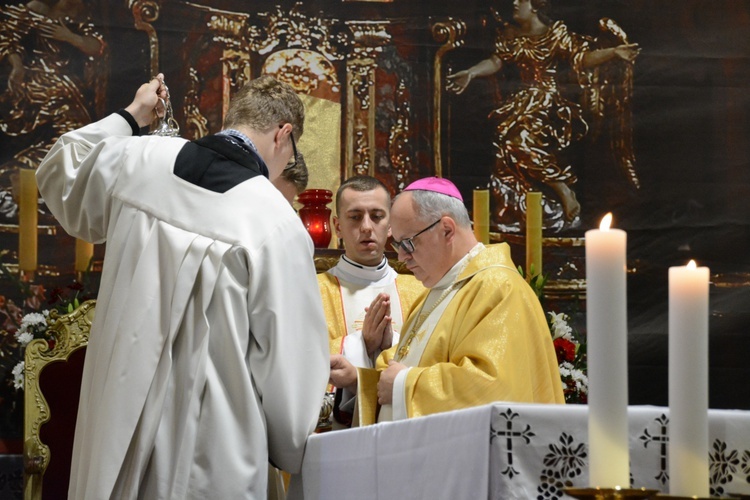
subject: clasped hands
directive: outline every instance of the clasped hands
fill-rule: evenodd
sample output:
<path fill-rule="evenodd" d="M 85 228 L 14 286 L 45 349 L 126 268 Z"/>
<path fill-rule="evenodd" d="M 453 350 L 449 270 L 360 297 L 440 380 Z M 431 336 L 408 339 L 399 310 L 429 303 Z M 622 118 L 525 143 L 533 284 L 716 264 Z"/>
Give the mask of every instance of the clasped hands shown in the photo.
<path fill-rule="evenodd" d="M 378 350 L 382 351 L 390 348 L 393 341 L 392 321 L 390 305 L 390 296 L 385 293 L 379 293 L 369 306 L 365 308 L 365 315 L 362 330 L 362 337 L 364 341 L 368 356 L 372 357 Z"/>
<path fill-rule="evenodd" d="M 363 322 L 362 335 L 368 355 L 373 356 L 378 350 L 382 351 L 390 348 L 393 340 L 392 320 L 390 306 L 390 296 L 385 293 L 379 293 L 369 306 L 365 308 L 365 317 Z M 331 355 L 330 362 L 330 374 L 329 383 L 338 388 L 345 388 L 354 393 L 357 385 L 357 369 L 342 355 Z M 388 367 L 380 373 L 378 385 L 378 402 L 382 404 L 392 404 L 393 384 L 398 372 L 408 367 L 400 363 L 390 361 Z"/>

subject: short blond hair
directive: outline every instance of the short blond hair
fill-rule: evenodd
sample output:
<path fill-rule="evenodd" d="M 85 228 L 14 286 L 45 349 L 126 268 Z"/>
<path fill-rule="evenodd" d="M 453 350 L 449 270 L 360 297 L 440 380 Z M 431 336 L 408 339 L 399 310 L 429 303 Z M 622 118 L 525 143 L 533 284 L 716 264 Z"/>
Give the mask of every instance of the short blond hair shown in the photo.
<path fill-rule="evenodd" d="M 305 114 L 303 103 L 292 87 L 288 83 L 281 82 L 270 76 L 264 75 L 248 82 L 241 88 L 231 100 L 224 124 L 224 128 L 236 128 L 241 125 L 263 133 L 288 122 L 293 126 L 292 132 L 297 141 L 303 135 Z"/>

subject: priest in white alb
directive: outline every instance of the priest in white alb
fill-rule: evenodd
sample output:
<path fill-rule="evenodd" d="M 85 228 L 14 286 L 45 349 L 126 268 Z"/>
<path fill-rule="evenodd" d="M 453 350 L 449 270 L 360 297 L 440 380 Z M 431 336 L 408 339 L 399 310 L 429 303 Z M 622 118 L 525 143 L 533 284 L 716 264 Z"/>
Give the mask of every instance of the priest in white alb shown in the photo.
<path fill-rule="evenodd" d="M 168 97 L 162 74 L 140 87 L 131 105 L 97 122 L 61 136 L 37 170 L 38 187 L 45 201 L 69 235 L 107 245 L 95 315 L 86 355 L 75 436 L 69 499 L 257 499 L 267 497 L 268 462 L 293 473 L 299 470 L 306 439 L 315 426 L 328 375 L 326 328 L 312 259 L 313 245 L 298 216 L 269 180 L 278 176 L 296 149 L 293 141 L 303 132 L 304 105 L 290 86 L 265 76 L 249 82 L 234 96 L 221 132 L 191 142 L 179 137 L 138 136 L 140 129 L 150 123 L 154 109 L 164 113 L 158 99 Z"/>

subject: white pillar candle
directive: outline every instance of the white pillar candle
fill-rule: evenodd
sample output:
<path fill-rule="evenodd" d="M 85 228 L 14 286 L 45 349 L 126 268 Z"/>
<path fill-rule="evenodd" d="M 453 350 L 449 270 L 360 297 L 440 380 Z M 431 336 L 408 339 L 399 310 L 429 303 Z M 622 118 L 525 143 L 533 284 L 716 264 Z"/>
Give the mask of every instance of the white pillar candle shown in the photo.
<path fill-rule="evenodd" d="M 624 230 L 610 229 L 612 214 L 607 214 L 603 219 L 599 230 L 588 230 L 585 235 L 586 272 L 587 342 L 589 390 L 589 484 L 593 487 L 613 488 L 617 487 L 630 488 L 627 408 L 628 400 L 627 367 L 627 304 L 626 281 L 626 234 Z"/>
<path fill-rule="evenodd" d="M 670 494 L 676 496 L 709 498 L 708 377 L 708 329 L 709 271 L 708 267 L 697 267 L 692 260 L 687 266 L 669 267 L 669 458 Z"/>

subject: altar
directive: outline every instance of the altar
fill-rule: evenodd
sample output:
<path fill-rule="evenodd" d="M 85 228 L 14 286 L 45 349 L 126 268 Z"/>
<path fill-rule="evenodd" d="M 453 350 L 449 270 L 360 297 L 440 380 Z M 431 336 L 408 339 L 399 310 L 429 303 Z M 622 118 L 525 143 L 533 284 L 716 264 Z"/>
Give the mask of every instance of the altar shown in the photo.
<path fill-rule="evenodd" d="M 402 498 L 447 499 L 493 499 L 514 500 L 570 498 L 561 491 L 565 487 L 588 487 L 588 407 L 584 405 L 548 405 L 496 403 L 488 405 L 403 421 L 313 435 L 308 440 L 301 474 L 293 477 L 288 499 L 384 499 Z M 750 412 L 735 410 L 709 410 L 709 465 L 712 496 L 750 495 Z M 669 492 L 668 461 L 669 408 L 654 406 L 630 406 L 628 412 L 631 485 Z"/>

